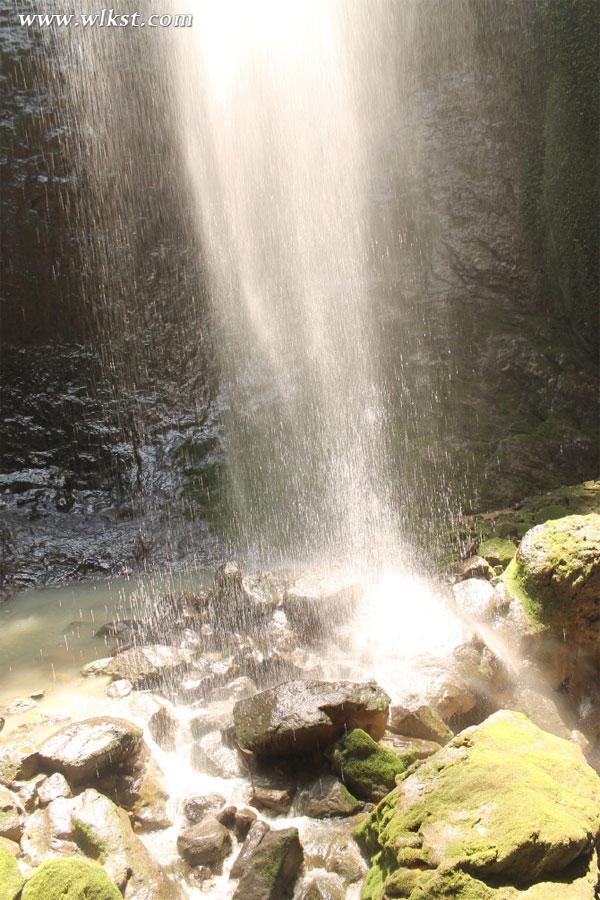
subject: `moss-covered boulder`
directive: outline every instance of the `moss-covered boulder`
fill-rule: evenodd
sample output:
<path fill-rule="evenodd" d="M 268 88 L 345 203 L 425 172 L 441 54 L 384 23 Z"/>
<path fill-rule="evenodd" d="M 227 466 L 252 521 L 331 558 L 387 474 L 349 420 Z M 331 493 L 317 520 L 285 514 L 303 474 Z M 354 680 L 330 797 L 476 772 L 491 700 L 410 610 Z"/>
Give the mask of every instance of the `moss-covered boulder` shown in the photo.
<path fill-rule="evenodd" d="M 15 900 L 19 895 L 24 882 L 24 879 L 20 871 L 15 858 L 9 849 L 0 844 L 0 900 Z"/>
<path fill-rule="evenodd" d="M 556 625 L 562 628 L 575 623 L 573 621 L 597 616 L 600 605 L 600 514 L 591 514 L 586 516 L 571 516 L 549 521 L 530 530 L 524 536 L 504 578 L 505 586 L 519 598 L 532 621 L 541 628 Z"/>
<path fill-rule="evenodd" d="M 417 751 L 410 750 L 401 755 L 391 750 L 383 748 L 377 743 L 362 729 L 356 728 L 341 738 L 334 749 L 332 759 L 334 768 L 342 780 L 357 797 L 366 800 L 379 800 L 395 786 L 397 776 L 403 773 L 417 758 Z"/>
<path fill-rule="evenodd" d="M 547 522 L 528 531 L 521 541 L 516 556 L 502 577 L 505 595 L 512 601 L 513 615 L 521 630 L 522 652 L 544 670 L 555 688 L 568 689 L 573 700 L 584 709 L 597 704 L 589 692 L 600 676 L 600 514 L 591 514 L 584 516 L 569 516 Z M 594 729 L 581 724 L 593 737 Z"/>
<path fill-rule="evenodd" d="M 303 862 L 303 851 L 296 828 L 278 829 L 268 830 L 261 835 L 258 843 L 245 861 L 238 885 L 233 895 L 234 900 L 284 900 L 292 896 L 296 880 Z"/>
<path fill-rule="evenodd" d="M 464 730 L 445 747 L 402 780 L 356 831 L 356 837 L 371 859 L 371 867 L 363 889 L 363 900 L 402 896 L 417 900 L 438 897 L 501 900 L 513 896 L 511 889 L 533 888 L 530 897 L 546 898 L 563 896 L 553 891 L 553 883 L 564 885 L 590 871 L 590 863 L 600 826 L 600 780 L 574 744 L 544 732 L 519 713 L 500 710 L 480 725 Z M 548 890 L 540 891 L 541 882 L 550 884 Z M 589 900 L 595 896 L 588 880 Z"/>
<path fill-rule="evenodd" d="M 499 567 L 503 569 L 508 565 L 515 555 L 516 551 L 516 547 L 513 541 L 507 538 L 496 536 L 487 539 L 480 544 L 477 552 L 479 557 L 483 558 L 493 567 Z"/>
<path fill-rule="evenodd" d="M 97 863 L 86 860 L 73 858 L 49 859 L 35 870 L 24 887 L 22 896 L 23 900 L 122 900 L 122 895 L 103 869 Z"/>

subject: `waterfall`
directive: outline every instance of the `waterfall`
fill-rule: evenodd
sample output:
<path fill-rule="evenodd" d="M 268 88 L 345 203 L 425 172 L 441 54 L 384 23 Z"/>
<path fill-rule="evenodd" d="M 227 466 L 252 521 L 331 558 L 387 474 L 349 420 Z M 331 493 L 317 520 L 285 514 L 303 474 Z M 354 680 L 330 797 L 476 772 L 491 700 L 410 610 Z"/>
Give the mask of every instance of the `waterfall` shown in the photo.
<path fill-rule="evenodd" d="M 386 473 L 386 399 L 381 378 L 371 293 L 373 273 L 370 261 L 374 242 L 368 203 L 373 187 L 381 99 L 389 88 L 375 38 L 386 21 L 379 4 L 339 0 L 224 2 L 197 3 L 193 30 L 174 34 L 177 58 L 174 95 L 187 178 L 192 191 L 203 256 L 209 282 L 228 413 L 228 452 L 233 504 L 240 539 L 258 549 L 321 555 L 330 559 L 367 559 L 394 540 Z M 377 96 L 368 88 L 373 70 L 378 71 Z"/>

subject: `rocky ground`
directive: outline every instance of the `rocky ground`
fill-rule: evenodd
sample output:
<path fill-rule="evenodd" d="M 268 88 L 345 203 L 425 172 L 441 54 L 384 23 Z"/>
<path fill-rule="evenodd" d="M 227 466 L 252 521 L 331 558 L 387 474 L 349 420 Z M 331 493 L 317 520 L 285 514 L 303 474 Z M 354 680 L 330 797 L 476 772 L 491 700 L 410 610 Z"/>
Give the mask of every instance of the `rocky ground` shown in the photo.
<path fill-rule="evenodd" d="M 344 621 L 355 616 L 361 588 L 345 581 L 244 574 L 236 562 L 221 566 L 209 591 L 163 596 L 143 619 L 107 622 L 98 632 L 113 652 L 84 666 L 78 689 L 86 712 L 58 719 L 44 714 L 41 693 L 13 704 L 4 712 L 0 764 L 0 897 L 5 900 L 59 897 L 144 900 L 202 896 L 307 900 L 407 898 L 593 900 L 599 888 L 596 846 L 600 830 L 600 699 L 596 690 L 599 675 L 600 515 L 591 513 L 550 520 L 527 531 L 518 545 L 488 538 L 475 554 L 455 566 L 448 605 L 465 626 L 446 652 L 427 667 L 414 656 L 415 676 L 410 685 L 359 679 L 354 661 L 339 662 L 346 651 Z M 341 648 L 333 679 L 330 658 L 332 638 Z"/>

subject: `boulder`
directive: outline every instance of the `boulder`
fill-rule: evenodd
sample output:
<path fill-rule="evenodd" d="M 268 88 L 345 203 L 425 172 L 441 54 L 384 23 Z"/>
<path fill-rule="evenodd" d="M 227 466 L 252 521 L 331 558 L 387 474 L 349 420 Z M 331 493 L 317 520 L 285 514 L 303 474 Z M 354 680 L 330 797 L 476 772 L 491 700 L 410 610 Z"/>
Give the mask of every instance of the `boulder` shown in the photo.
<path fill-rule="evenodd" d="M 395 786 L 397 776 L 403 773 L 416 760 L 416 754 L 411 751 L 401 755 L 381 747 L 364 730 L 356 728 L 344 735 L 335 746 L 332 757 L 333 767 L 344 783 L 358 797 L 365 800 L 379 800 Z"/>
<path fill-rule="evenodd" d="M 79 858 L 46 860 L 36 869 L 26 883 L 22 895 L 22 900 L 53 900 L 60 897 L 75 900 L 82 898 L 86 900 L 122 900 L 122 895 L 103 869 L 98 863 Z"/>
<path fill-rule="evenodd" d="M 454 600 L 461 614 L 470 618 L 477 622 L 491 622 L 498 615 L 503 603 L 502 599 L 494 586 L 487 581 L 480 578 L 471 577 L 452 586 Z"/>
<path fill-rule="evenodd" d="M 283 601 L 283 607 L 290 624 L 304 639 L 329 634 L 333 623 L 337 622 L 341 625 L 346 622 L 360 600 L 360 587 L 354 580 L 342 575 L 324 575 L 314 574 L 305 576 L 296 581 L 286 590 Z"/>
<path fill-rule="evenodd" d="M 242 875 L 246 868 L 249 861 L 265 835 L 270 829 L 268 824 L 261 820 L 256 820 L 251 826 L 245 839 L 238 855 L 230 871 L 230 878 L 237 879 Z"/>
<path fill-rule="evenodd" d="M 17 795 L 7 788 L 0 786 L 0 837 L 6 838 L 13 841 L 18 842 L 22 835 L 25 816 L 25 811 Z"/>
<path fill-rule="evenodd" d="M 58 856 L 88 857 L 100 863 L 109 877 L 124 893 L 128 900 L 173 900 L 180 894 L 152 858 L 145 846 L 133 832 L 128 815 L 105 796 L 92 789 L 87 789 L 74 798 L 63 798 L 52 801 L 46 808 L 37 810 L 27 821 L 21 844 L 28 865 L 39 865 L 47 858 Z"/>
<path fill-rule="evenodd" d="M 323 775 L 316 779 L 299 792 L 295 806 L 295 813 L 313 818 L 326 818 L 352 816 L 363 808 L 363 803 L 351 794 L 342 782 L 331 775 Z"/>
<path fill-rule="evenodd" d="M 174 751 L 176 744 L 177 726 L 177 722 L 166 706 L 161 706 L 158 710 L 152 713 L 148 725 L 150 733 L 152 737 L 160 748 L 166 751 Z"/>
<path fill-rule="evenodd" d="M 240 777 L 245 771 L 237 752 L 224 744 L 220 732 L 216 731 L 204 735 L 192 749 L 192 765 L 198 770 L 217 777 L 230 778 Z"/>
<path fill-rule="evenodd" d="M 568 872 L 587 870 L 600 827 L 600 779 L 586 763 L 578 747 L 541 730 L 520 713 L 500 710 L 479 725 L 467 729 L 409 775 L 391 792 L 359 827 L 355 835 L 371 859 L 371 867 L 363 891 L 363 897 L 379 900 L 385 896 L 410 896 L 413 900 L 435 897 L 511 898 L 518 888 L 556 879 L 565 890 Z M 532 898 L 570 896 L 552 891 L 535 893 L 532 887 Z M 493 884 L 505 885 L 495 894 Z"/>
<path fill-rule="evenodd" d="M 209 613 L 212 619 L 220 628 L 234 632 L 251 632 L 262 628 L 266 620 L 270 617 L 279 599 L 270 590 L 245 578 L 240 564 L 235 561 L 229 561 L 218 568 L 215 574 L 214 585 L 208 596 Z"/>
<path fill-rule="evenodd" d="M 344 884 L 338 876 L 331 874 L 319 874 L 309 878 L 301 887 L 298 896 L 298 900 L 345 900 L 346 892 Z"/>
<path fill-rule="evenodd" d="M 9 849 L 0 842 L 0 897 L 3 900 L 16 900 L 20 895 L 24 880 L 14 856 Z M 43 900 L 49 900 L 47 893 Z"/>
<path fill-rule="evenodd" d="M 215 818 L 209 816 L 197 824 L 186 827 L 177 837 L 177 848 L 184 859 L 192 866 L 207 865 L 213 869 L 217 868 L 221 865 L 223 860 L 230 852 L 232 844 L 230 834 L 226 827 Z"/>
<path fill-rule="evenodd" d="M 436 742 L 443 745 L 453 737 L 453 733 L 448 727 L 436 710 L 427 705 L 420 705 L 411 709 L 400 705 L 395 705 L 390 708 L 389 730 L 394 733 L 423 740 Z"/>
<path fill-rule="evenodd" d="M 222 795 L 216 794 L 209 794 L 200 796 L 193 796 L 185 800 L 183 804 L 183 813 L 187 821 L 192 824 L 197 824 L 209 815 L 214 813 L 220 809 L 225 805 L 225 799 Z"/>
<path fill-rule="evenodd" d="M 291 828 L 280 830 L 270 830 L 265 833 L 258 845 L 247 861 L 233 896 L 233 900 L 284 900 L 291 897 L 303 860 L 303 853 L 297 829 Z"/>
<path fill-rule="evenodd" d="M 234 818 L 233 827 L 234 832 L 239 841 L 244 841 L 251 827 L 257 820 L 257 815 L 253 810 L 246 807 L 241 808 L 236 810 Z"/>
<path fill-rule="evenodd" d="M 99 717 L 76 722 L 65 726 L 44 742 L 39 749 L 39 757 L 42 767 L 52 772 L 61 772 L 71 784 L 78 785 L 93 780 L 107 770 L 135 760 L 142 747 L 142 730 L 132 723 L 122 719 Z"/>
<path fill-rule="evenodd" d="M 460 562 L 455 568 L 454 573 L 456 581 L 460 581 L 473 578 L 482 579 L 489 579 L 494 576 L 494 571 L 488 561 L 480 556 L 476 555 Z"/>
<path fill-rule="evenodd" d="M 384 736 L 390 699 L 380 687 L 370 683 L 304 681 L 290 681 L 236 703 L 233 713 L 237 739 L 241 747 L 266 756 L 282 756 L 313 751 L 330 745 L 347 729 L 361 727 L 376 740 Z"/>
<path fill-rule="evenodd" d="M 103 673 L 111 676 L 115 679 L 126 679 L 137 689 L 154 689 L 169 682 L 174 683 L 178 677 L 184 672 L 191 662 L 191 652 L 176 647 L 157 645 L 150 645 L 125 651 L 112 658 L 109 664 L 103 669 Z"/>
<path fill-rule="evenodd" d="M 590 685 L 597 683 L 600 672 L 600 514 L 569 516 L 537 526 L 526 533 L 521 541 L 516 556 L 503 575 L 503 588 L 513 603 L 511 614 L 521 640 L 521 651 L 546 673 L 554 687 L 569 690 L 576 702 L 581 702 Z"/>
<path fill-rule="evenodd" d="M 190 722 L 190 729 L 193 737 L 199 739 L 209 732 L 225 730 L 233 724 L 233 712 L 234 702 L 227 700 L 222 700 L 207 704 L 204 708 L 199 709 Z"/>
<path fill-rule="evenodd" d="M 71 788 L 62 773 L 56 772 L 44 780 L 37 788 L 37 795 L 38 801 L 41 806 L 45 806 L 54 800 L 61 798 L 66 798 L 72 796 Z"/>
<path fill-rule="evenodd" d="M 20 736 L 19 737 L 0 747 L 0 784 L 10 788 L 15 782 L 32 779 L 39 770 L 39 759 L 36 747 L 27 736 Z"/>
<path fill-rule="evenodd" d="M 120 679 L 112 682 L 107 689 L 107 696 L 113 699 L 122 699 L 128 696 L 133 691 L 133 684 L 127 679 Z"/>
<path fill-rule="evenodd" d="M 511 539 L 495 536 L 484 541 L 480 544 L 477 552 L 478 556 L 482 558 L 493 567 L 499 567 L 504 570 L 515 556 L 516 547 Z"/>
<path fill-rule="evenodd" d="M 428 758 L 441 749 L 441 744 L 434 741 L 428 741 L 397 734 L 387 731 L 381 741 L 379 746 L 393 751 L 400 755 L 402 755 L 408 752 L 416 754 L 416 760 L 422 760 Z"/>

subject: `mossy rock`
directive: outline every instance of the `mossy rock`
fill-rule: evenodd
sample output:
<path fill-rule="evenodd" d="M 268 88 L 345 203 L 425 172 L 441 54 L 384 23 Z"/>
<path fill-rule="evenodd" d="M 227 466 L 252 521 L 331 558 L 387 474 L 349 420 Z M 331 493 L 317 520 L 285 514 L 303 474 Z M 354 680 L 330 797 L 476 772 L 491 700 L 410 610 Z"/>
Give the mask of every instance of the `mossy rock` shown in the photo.
<path fill-rule="evenodd" d="M 534 627 L 540 629 L 549 626 L 557 626 L 562 629 L 573 616 L 580 617 L 584 608 L 593 613 L 600 596 L 600 514 L 591 514 L 586 516 L 571 516 L 549 521 L 530 530 L 521 541 L 516 555 L 504 574 L 504 583 L 509 592 L 520 600 Z"/>
<path fill-rule="evenodd" d="M 333 765 L 342 780 L 357 797 L 366 800 L 378 800 L 395 786 L 397 776 L 405 772 L 410 765 L 417 760 L 417 751 L 410 750 L 403 754 L 398 754 L 379 745 L 363 729 L 355 728 L 339 740 L 333 752 Z"/>
<path fill-rule="evenodd" d="M 516 547 L 513 541 L 509 539 L 496 536 L 488 539 L 481 543 L 477 552 L 478 556 L 483 558 L 493 567 L 500 566 L 503 570 L 508 565 L 515 555 L 516 551 Z"/>
<path fill-rule="evenodd" d="M 101 866 L 94 862 L 77 858 L 47 859 L 35 870 L 23 889 L 22 900 L 122 900 L 122 894 L 107 875 Z"/>
<path fill-rule="evenodd" d="M 0 900 L 16 900 L 21 891 L 24 881 L 14 856 L 8 849 L 0 844 Z"/>
<path fill-rule="evenodd" d="M 371 867 L 363 891 L 363 900 L 382 900 L 387 882 L 397 871 L 410 867 L 421 874 L 408 896 L 413 900 L 443 896 L 481 900 L 488 897 L 511 897 L 510 886 L 520 890 L 542 881 L 558 881 L 574 865 L 588 866 L 600 827 L 600 778 L 587 764 L 580 750 L 575 744 L 544 732 L 519 713 L 500 710 L 478 726 L 464 730 L 445 747 L 404 778 L 359 827 L 354 835 L 371 859 Z M 407 847 L 418 851 L 418 858 L 407 859 Z M 508 886 L 496 895 L 494 885 L 499 882 Z M 544 898 L 544 892 L 530 895 Z"/>

